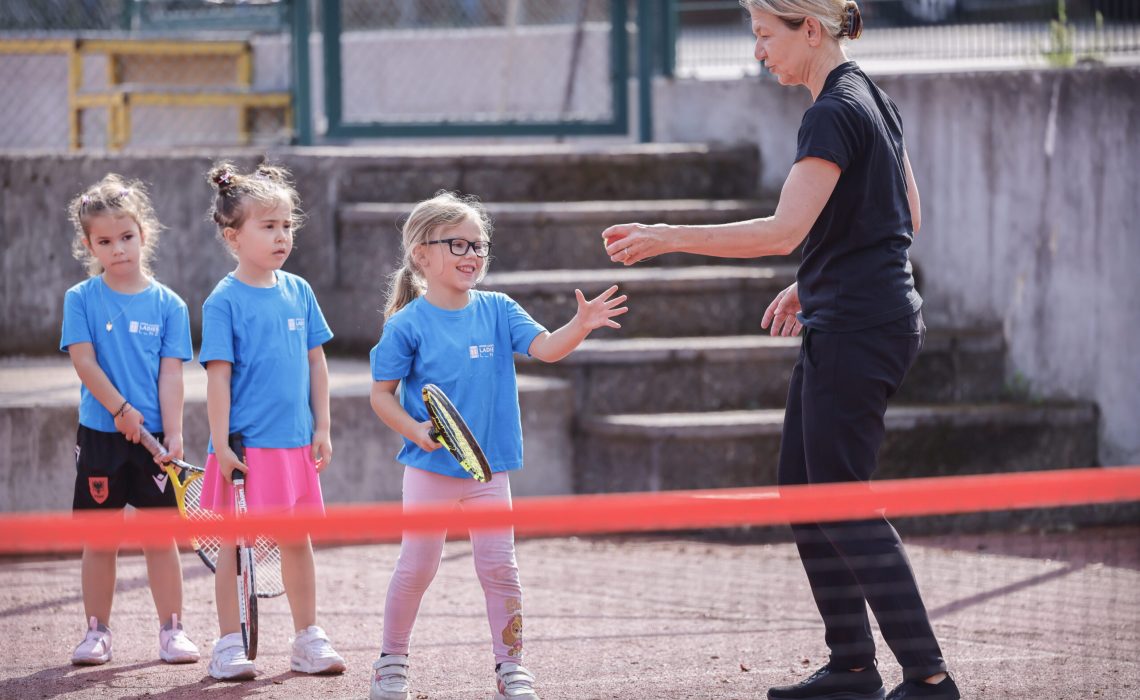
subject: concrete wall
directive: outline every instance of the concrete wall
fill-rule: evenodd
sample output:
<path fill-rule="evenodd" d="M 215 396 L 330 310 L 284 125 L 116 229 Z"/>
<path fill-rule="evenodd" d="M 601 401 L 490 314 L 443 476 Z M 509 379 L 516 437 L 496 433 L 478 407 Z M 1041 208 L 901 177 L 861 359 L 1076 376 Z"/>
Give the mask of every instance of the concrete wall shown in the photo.
<path fill-rule="evenodd" d="M 73 440 L 76 431 L 79 382 L 68 361 L 54 359 L 0 360 L 0 512 L 69 510 L 75 482 Z M 334 460 L 320 478 L 326 503 L 398 501 L 401 494 L 403 467 L 394 460 L 402 444 L 401 437 L 381 425 L 369 406 L 370 375 L 365 361 L 331 361 L 330 366 L 331 408 L 333 419 Z M 524 436 L 524 469 L 509 476 L 514 496 L 567 494 L 573 491 L 573 446 L 569 435 L 573 401 L 569 386 L 559 380 L 521 377 L 519 387 Z M 184 428 L 187 461 L 204 465 L 208 433 L 205 405 L 205 373 L 197 363 L 186 364 L 186 404 Z"/>
<path fill-rule="evenodd" d="M 875 76 L 876 81 L 896 101 L 903 115 L 909 152 L 923 202 L 923 226 L 912 252 L 921 272 L 929 322 L 962 325 L 996 322 L 1004 326 L 1011 370 L 1007 382 L 1033 396 L 1082 398 L 1097 402 L 1102 410 L 1100 458 L 1105 464 L 1140 463 L 1140 365 L 1135 356 L 1140 343 L 1140 167 L 1140 69 L 1080 69 L 1076 70 Z M 766 192 L 777 192 L 794 158 L 797 128 L 811 96 L 804 88 L 786 89 L 767 79 L 660 82 L 655 89 L 656 138 L 663 141 L 753 141 L 761 147 L 765 165 L 761 185 Z"/>

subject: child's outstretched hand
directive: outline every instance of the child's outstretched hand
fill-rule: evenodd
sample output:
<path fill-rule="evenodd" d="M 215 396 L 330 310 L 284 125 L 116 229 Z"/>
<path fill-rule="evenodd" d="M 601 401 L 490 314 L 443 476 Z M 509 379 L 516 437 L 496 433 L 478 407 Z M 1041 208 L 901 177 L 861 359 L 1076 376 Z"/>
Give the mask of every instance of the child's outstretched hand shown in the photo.
<path fill-rule="evenodd" d="M 430 419 L 418 424 L 413 436 L 409 436 L 420 448 L 427 452 L 431 452 L 442 447 L 441 443 L 432 437 L 432 432 L 434 425 Z"/>
<path fill-rule="evenodd" d="M 575 320 L 579 322 L 587 332 L 605 326 L 613 328 L 621 328 L 620 324 L 612 319 L 628 312 L 628 307 L 621 306 L 629 297 L 624 294 L 613 298 L 618 289 L 618 285 L 613 285 L 593 299 L 587 301 L 580 288 L 575 290 L 578 307 Z"/>

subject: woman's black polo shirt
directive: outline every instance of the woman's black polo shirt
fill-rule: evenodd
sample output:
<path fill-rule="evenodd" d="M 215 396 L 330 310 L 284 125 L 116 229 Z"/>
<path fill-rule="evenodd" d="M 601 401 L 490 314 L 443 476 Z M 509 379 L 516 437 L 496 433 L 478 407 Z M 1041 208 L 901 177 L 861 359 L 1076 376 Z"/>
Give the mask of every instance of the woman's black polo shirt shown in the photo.
<path fill-rule="evenodd" d="M 907 194 L 902 123 L 897 107 L 852 61 L 833 69 L 815 103 L 805 112 L 799 132 L 796 161 L 813 156 L 836 163 L 842 171 L 837 184 L 804 244 L 802 261 L 797 274 L 802 323 L 811 329 L 833 332 L 857 331 L 895 320 L 918 310 L 923 303 L 914 286 L 908 251 L 914 237 Z"/>

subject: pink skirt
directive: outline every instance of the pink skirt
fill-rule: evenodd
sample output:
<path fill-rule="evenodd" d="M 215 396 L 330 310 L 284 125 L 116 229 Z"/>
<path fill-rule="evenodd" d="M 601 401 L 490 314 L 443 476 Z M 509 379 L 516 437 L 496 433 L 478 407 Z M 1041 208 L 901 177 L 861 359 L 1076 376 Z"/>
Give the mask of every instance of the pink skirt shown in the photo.
<path fill-rule="evenodd" d="M 324 514 L 323 497 L 315 462 L 311 457 L 311 445 L 294 448 L 257 448 L 249 447 L 245 449 L 248 472 L 245 479 L 247 508 L 249 512 L 273 512 L 301 510 Z M 221 475 L 216 456 L 211 453 L 207 459 L 202 480 L 201 507 L 219 513 L 231 513 L 234 508 L 234 487 Z"/>

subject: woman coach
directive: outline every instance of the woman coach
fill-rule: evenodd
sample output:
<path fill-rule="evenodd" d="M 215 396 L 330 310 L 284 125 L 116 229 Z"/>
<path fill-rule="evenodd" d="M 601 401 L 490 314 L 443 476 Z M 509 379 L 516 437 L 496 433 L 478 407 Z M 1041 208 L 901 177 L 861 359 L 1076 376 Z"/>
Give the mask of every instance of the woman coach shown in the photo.
<path fill-rule="evenodd" d="M 795 161 L 784 185 L 773 217 L 714 226 L 618 225 L 603 231 L 607 252 L 614 262 L 630 265 L 657 255 L 678 252 L 727 257 L 786 255 L 805 243 L 795 283 L 778 294 L 767 309 L 761 325 L 777 335 L 805 334 L 789 388 L 778 470 L 780 485 L 869 480 L 875 470 L 888 399 L 895 393 L 922 345 L 925 331 L 907 250 L 920 226 L 920 199 L 904 144 L 900 114 L 893 102 L 846 56 L 842 42 L 859 36 L 863 24 L 856 2 L 840 0 L 740 0 L 750 13 L 756 56 L 783 86 L 803 85 L 811 91 L 813 102 L 802 118 Z M 903 682 L 886 697 L 890 700 L 918 698 L 958 699 L 960 693 L 950 678 L 902 544 L 890 522 L 879 520 L 793 526 L 794 535 L 824 627 L 830 662 L 798 685 L 770 688 L 769 700 L 824 698 L 831 700 L 882 699 L 885 691 L 875 663 L 875 648 L 866 608 L 869 603 L 883 635 L 903 669 Z"/>

